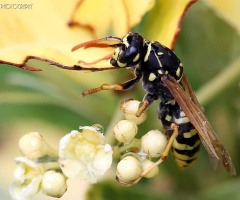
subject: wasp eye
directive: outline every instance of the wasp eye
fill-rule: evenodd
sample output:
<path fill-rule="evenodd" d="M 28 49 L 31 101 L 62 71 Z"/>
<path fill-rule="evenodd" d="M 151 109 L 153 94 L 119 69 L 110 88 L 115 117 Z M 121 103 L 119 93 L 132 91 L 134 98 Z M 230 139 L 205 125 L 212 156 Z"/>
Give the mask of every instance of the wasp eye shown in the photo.
<path fill-rule="evenodd" d="M 132 43 L 132 38 L 134 37 L 130 36 L 126 38 L 128 39 L 127 40 L 129 44 Z"/>
<path fill-rule="evenodd" d="M 123 51 L 126 51 L 127 47 L 126 45 L 123 45 L 122 48 Z"/>

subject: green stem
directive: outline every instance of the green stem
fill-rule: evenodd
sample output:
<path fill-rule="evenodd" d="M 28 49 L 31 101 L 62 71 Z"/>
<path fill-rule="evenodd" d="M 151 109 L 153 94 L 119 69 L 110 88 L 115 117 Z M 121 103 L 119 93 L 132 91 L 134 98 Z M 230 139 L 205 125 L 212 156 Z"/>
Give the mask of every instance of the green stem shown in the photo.
<path fill-rule="evenodd" d="M 120 109 L 120 103 L 122 102 L 122 98 L 117 105 L 117 108 L 111 120 L 105 133 L 106 141 L 106 143 L 111 144 L 109 145 L 113 146 L 115 142 L 115 138 L 113 133 L 113 129 L 116 124 L 122 119 L 123 119 L 123 114 L 121 110 Z"/>
<path fill-rule="evenodd" d="M 44 167 L 46 171 L 51 170 L 61 171 L 61 169 L 59 165 L 59 162 L 50 162 L 48 163 L 44 163 Z"/>
<path fill-rule="evenodd" d="M 135 148 L 141 149 L 141 140 L 139 139 L 134 138 L 130 143 L 123 146 L 114 146 L 113 149 L 113 157 L 115 158 L 119 158 L 122 152 Z"/>
<path fill-rule="evenodd" d="M 59 158 L 59 151 L 54 148 L 49 146 L 48 154 L 52 156 L 54 156 L 58 158 Z"/>
<path fill-rule="evenodd" d="M 120 153 L 121 153 L 129 149 L 136 148 L 140 149 L 141 147 L 141 143 L 140 139 L 134 138 L 130 143 L 124 146 L 119 147 L 119 149 Z"/>
<path fill-rule="evenodd" d="M 201 105 L 205 105 L 224 90 L 231 84 L 235 81 L 238 80 L 240 80 L 240 57 L 239 57 L 236 59 L 228 66 L 217 75 L 210 81 L 203 86 L 197 91 L 196 95 Z"/>

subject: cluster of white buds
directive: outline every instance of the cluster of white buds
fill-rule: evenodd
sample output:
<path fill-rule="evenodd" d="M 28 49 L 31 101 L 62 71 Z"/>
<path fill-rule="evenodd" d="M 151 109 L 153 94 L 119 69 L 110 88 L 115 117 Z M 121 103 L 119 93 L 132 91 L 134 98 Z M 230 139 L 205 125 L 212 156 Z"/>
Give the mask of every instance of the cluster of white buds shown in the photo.
<path fill-rule="evenodd" d="M 138 118 L 136 115 L 138 109 L 141 102 L 134 100 L 126 100 L 121 105 L 121 110 L 124 112 L 126 120 L 122 120 L 115 126 L 113 131 L 115 138 L 119 141 L 118 150 L 121 158 L 117 166 L 117 170 L 116 175 L 117 175 L 117 179 L 120 183 L 125 184 L 131 183 L 138 179 L 143 173 L 143 177 L 150 178 L 157 176 L 159 172 L 158 166 L 153 167 L 154 163 L 151 158 L 161 157 L 161 153 L 162 153 L 167 143 L 167 136 L 158 130 L 152 130 L 147 133 L 140 139 L 135 138 L 138 130 L 137 126 L 145 121 L 147 117 L 147 114 L 145 110 Z"/>
<path fill-rule="evenodd" d="M 64 136 L 60 141 L 59 146 L 59 151 L 53 148 L 45 142 L 42 136 L 36 132 L 32 132 L 25 135 L 19 140 L 19 147 L 24 157 L 18 157 L 14 159 L 18 165 L 14 175 L 14 182 L 10 187 L 10 193 L 13 199 L 23 200 L 32 199 L 41 189 L 43 194 L 53 197 L 60 197 L 67 191 L 67 178 L 87 180 L 91 183 L 96 183 L 105 173 L 111 167 L 112 161 L 112 156 L 116 157 L 120 160 L 117 166 L 117 180 L 123 185 L 135 183 L 142 177 L 151 178 L 156 176 L 159 172 L 158 166 L 151 159 L 160 157 L 167 143 L 167 136 L 155 129 L 150 131 L 140 138 L 136 138 L 138 130 L 137 126 L 145 121 L 148 115 L 145 110 L 138 118 L 136 115 L 141 102 L 134 100 L 126 100 L 121 105 L 121 109 L 124 113 L 126 119 L 118 122 L 113 130 L 113 134 L 118 141 L 118 146 L 112 147 L 106 143 L 103 133 L 103 128 L 99 125 L 88 126 L 80 127 L 80 131 L 75 130 Z"/>
<path fill-rule="evenodd" d="M 66 182 L 68 178 L 87 180 L 94 184 L 110 167 L 112 163 L 112 149 L 110 145 L 105 143 L 105 136 L 103 136 L 103 128 L 99 125 L 90 126 L 80 127 L 81 131 L 73 131 L 62 138 L 59 145 L 59 151 L 53 148 L 45 142 L 42 136 L 36 132 L 32 132 L 25 135 L 20 139 L 19 144 L 20 151 L 23 153 L 24 157 L 17 157 L 15 160 L 18 166 L 14 174 L 14 181 L 10 188 L 10 193 L 13 199 L 22 200 L 32 199 L 41 189 L 44 195 L 60 198 L 67 190 L 67 186 Z"/>
<path fill-rule="evenodd" d="M 61 172 L 58 161 L 58 151 L 50 146 L 43 138 L 38 132 L 31 132 L 20 138 L 19 143 L 19 148 L 22 153 L 25 157 L 16 157 L 15 160 L 18 166 L 14 174 L 14 181 L 10 188 L 10 193 L 13 199 L 31 199 L 42 189 L 43 193 L 49 196 L 56 197 L 61 197 L 65 193 L 67 189 L 66 180 L 66 176 Z M 56 174 L 52 177 L 51 173 Z"/>

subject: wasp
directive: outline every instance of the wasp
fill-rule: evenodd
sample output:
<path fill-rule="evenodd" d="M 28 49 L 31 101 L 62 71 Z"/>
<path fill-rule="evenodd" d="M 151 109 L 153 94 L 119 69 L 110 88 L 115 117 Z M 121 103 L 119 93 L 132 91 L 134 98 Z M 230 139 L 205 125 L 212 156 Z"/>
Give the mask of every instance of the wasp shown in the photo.
<path fill-rule="evenodd" d="M 199 103 L 191 86 L 184 72 L 182 63 L 172 50 L 155 41 L 153 42 L 145 39 L 137 33 L 130 32 L 122 38 L 112 37 L 112 36 L 79 44 L 72 49 L 74 51 L 80 48 L 84 48 L 97 47 L 102 48 L 111 47 L 115 48 L 114 52 L 92 63 L 97 63 L 103 60 L 110 60 L 112 67 L 108 68 L 84 68 L 77 65 L 66 69 L 98 71 L 121 68 L 133 68 L 135 77 L 121 84 L 104 84 L 99 87 L 83 92 L 83 96 L 104 90 L 127 90 L 131 88 L 142 79 L 142 83 L 143 89 L 147 92 L 140 105 L 136 115 L 140 116 L 143 111 L 155 100 L 161 99 L 158 111 L 158 116 L 167 132 L 169 139 L 164 151 L 162 152 L 161 159 L 155 163 L 153 167 L 159 164 L 168 157 L 170 149 L 172 148 L 173 156 L 180 169 L 184 169 L 190 166 L 195 162 L 200 150 L 201 141 L 208 152 L 211 158 L 216 161 L 220 161 L 227 171 L 232 175 L 236 175 L 235 168 L 227 151 L 221 143 L 207 119 L 204 113 L 204 110 Z"/>

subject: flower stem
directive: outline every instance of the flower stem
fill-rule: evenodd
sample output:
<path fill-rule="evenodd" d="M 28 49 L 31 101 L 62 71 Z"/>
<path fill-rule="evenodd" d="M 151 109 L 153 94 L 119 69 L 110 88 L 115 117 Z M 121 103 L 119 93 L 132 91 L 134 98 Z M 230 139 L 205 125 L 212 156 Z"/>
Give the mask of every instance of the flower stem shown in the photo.
<path fill-rule="evenodd" d="M 51 170 L 49 169 L 57 171 L 62 171 L 59 165 L 59 162 L 47 162 L 49 163 L 44 163 L 44 167 L 46 171 Z"/>
<path fill-rule="evenodd" d="M 235 81 L 238 80 L 240 80 L 240 57 L 237 57 L 231 64 L 224 69 L 210 81 L 204 85 L 197 91 L 196 95 L 201 105 L 205 105 L 218 95 L 224 90 L 231 84 Z"/>
<path fill-rule="evenodd" d="M 130 143 L 124 146 L 119 147 L 119 149 L 120 153 L 121 153 L 129 149 L 136 148 L 140 149 L 141 147 L 141 143 L 139 139 L 135 138 L 134 138 Z"/>
<path fill-rule="evenodd" d="M 114 115 L 111 120 L 106 131 L 105 135 L 106 139 L 106 143 L 110 144 L 112 146 L 114 145 L 115 139 L 113 132 L 113 129 L 116 124 L 122 119 L 123 119 L 123 114 L 121 110 L 120 109 L 120 104 L 122 100 L 122 98 L 118 104 L 117 108 Z"/>
<path fill-rule="evenodd" d="M 119 158 L 121 154 L 122 153 L 127 150 L 129 150 L 135 148 L 140 149 L 141 147 L 141 140 L 139 139 L 134 138 L 130 143 L 123 146 L 114 146 L 113 149 L 113 157 L 115 158 Z"/>

